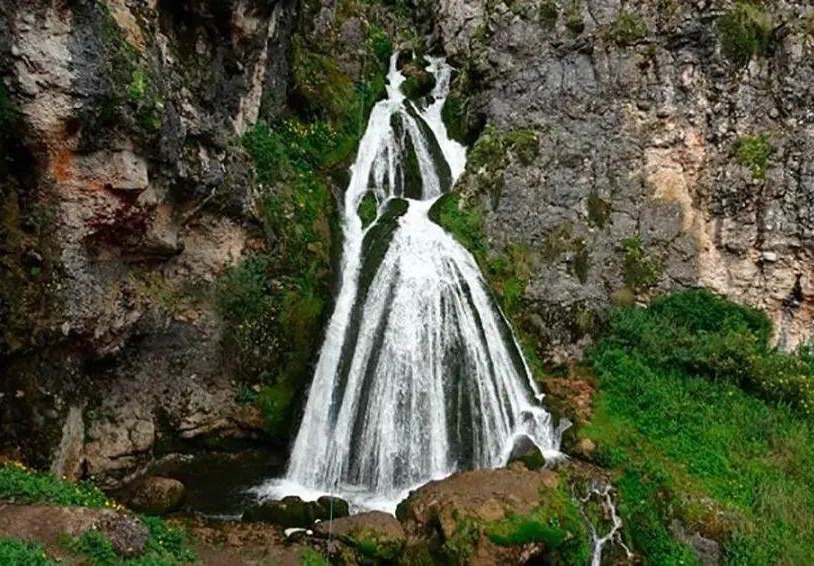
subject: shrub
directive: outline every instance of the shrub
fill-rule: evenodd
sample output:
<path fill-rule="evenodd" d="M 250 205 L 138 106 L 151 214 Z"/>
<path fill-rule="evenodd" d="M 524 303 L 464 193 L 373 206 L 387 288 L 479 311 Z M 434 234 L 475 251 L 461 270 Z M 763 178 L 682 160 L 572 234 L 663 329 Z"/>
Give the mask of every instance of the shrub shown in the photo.
<path fill-rule="evenodd" d="M 647 36 L 648 30 L 645 21 L 631 12 L 622 10 L 613 24 L 611 30 L 611 36 L 619 45 L 630 45 L 642 40 Z"/>
<path fill-rule="evenodd" d="M 724 55 L 733 62 L 739 64 L 745 64 L 754 55 L 768 55 L 773 48 L 775 23 L 773 17 L 766 7 L 752 1 L 740 1 L 720 19 L 719 26 L 722 48 Z"/>
<path fill-rule="evenodd" d="M 750 135 L 740 137 L 737 141 L 735 147 L 735 157 L 737 162 L 742 165 L 749 168 L 753 178 L 761 180 L 765 179 L 766 171 L 768 167 L 769 159 L 773 150 L 768 138 L 764 135 Z"/>
<path fill-rule="evenodd" d="M 585 24 L 582 15 L 582 8 L 580 0 L 570 0 L 565 10 L 566 26 L 569 30 L 576 34 L 581 34 L 585 28 Z"/>
<path fill-rule="evenodd" d="M 544 0 L 540 3 L 539 10 L 539 20 L 541 25 L 546 29 L 550 31 L 555 29 L 559 14 L 556 2 L 553 0 Z"/>

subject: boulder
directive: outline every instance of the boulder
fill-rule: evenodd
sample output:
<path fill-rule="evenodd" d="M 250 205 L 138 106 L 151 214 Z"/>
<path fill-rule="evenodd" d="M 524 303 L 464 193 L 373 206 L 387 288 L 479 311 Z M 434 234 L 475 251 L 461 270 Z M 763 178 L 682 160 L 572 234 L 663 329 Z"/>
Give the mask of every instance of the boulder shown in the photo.
<path fill-rule="evenodd" d="M 404 530 L 398 520 L 390 514 L 379 511 L 372 511 L 319 523 L 314 528 L 315 535 L 324 537 L 333 536 L 345 543 L 356 548 L 361 554 L 370 558 L 384 560 L 395 560 L 401 553 L 406 541 L 406 536 Z"/>
<path fill-rule="evenodd" d="M 289 496 L 279 500 L 265 501 L 247 509 L 244 513 L 242 519 L 249 522 L 268 522 L 284 528 L 308 528 L 317 520 L 322 521 L 328 520 L 332 517 L 336 518 L 347 517 L 349 513 L 349 507 L 347 502 L 337 497 L 324 496 L 315 501 L 304 501 L 300 498 L 295 496 Z"/>
<path fill-rule="evenodd" d="M 146 478 L 138 483 L 128 501 L 128 506 L 137 511 L 159 515 L 168 513 L 179 509 L 183 501 L 185 493 L 185 486 L 180 481 L 170 478 L 153 476 Z"/>

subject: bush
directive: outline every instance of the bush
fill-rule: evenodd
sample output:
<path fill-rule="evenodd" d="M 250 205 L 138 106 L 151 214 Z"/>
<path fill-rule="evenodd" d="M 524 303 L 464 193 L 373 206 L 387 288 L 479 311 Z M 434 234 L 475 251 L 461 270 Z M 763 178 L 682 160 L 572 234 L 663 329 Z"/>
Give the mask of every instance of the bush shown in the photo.
<path fill-rule="evenodd" d="M 774 47 L 774 19 L 771 13 L 764 6 L 752 1 L 740 1 L 720 19 L 719 26 L 722 48 L 724 55 L 733 62 L 739 64 L 745 64 L 755 55 L 768 55 Z"/>
<path fill-rule="evenodd" d="M 630 45 L 644 39 L 647 35 L 648 31 L 647 26 L 643 19 L 628 11 L 622 10 L 613 24 L 611 30 L 611 36 L 619 45 Z"/>
<path fill-rule="evenodd" d="M 609 342 L 633 351 L 652 367 L 668 369 L 681 369 L 689 374 L 732 383 L 773 403 L 790 406 L 806 415 L 814 415 L 814 370 L 807 357 L 784 353 L 770 347 L 771 323 L 761 311 L 733 303 L 706 290 L 697 290 L 678 293 L 655 300 L 649 309 L 634 308 L 617 310 L 611 317 Z"/>
<path fill-rule="evenodd" d="M 766 171 L 768 167 L 769 159 L 773 150 L 768 138 L 764 135 L 757 135 L 753 136 L 743 136 L 738 139 L 735 146 L 735 157 L 738 163 L 749 168 L 753 178 L 760 180 L 765 179 Z"/>

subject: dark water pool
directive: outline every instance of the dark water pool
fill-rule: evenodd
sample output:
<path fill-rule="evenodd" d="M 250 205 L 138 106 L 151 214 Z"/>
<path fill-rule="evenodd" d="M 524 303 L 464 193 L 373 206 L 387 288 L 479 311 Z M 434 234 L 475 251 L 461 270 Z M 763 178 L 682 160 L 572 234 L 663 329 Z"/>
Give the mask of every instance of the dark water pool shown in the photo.
<path fill-rule="evenodd" d="M 285 472 L 285 463 L 278 454 L 260 450 L 254 450 L 233 454 L 219 453 L 202 455 L 161 464 L 151 474 L 180 480 L 186 487 L 184 504 L 181 513 L 223 518 L 238 518 L 246 507 L 254 503 L 256 498 L 249 490 L 269 478 L 279 477 Z"/>

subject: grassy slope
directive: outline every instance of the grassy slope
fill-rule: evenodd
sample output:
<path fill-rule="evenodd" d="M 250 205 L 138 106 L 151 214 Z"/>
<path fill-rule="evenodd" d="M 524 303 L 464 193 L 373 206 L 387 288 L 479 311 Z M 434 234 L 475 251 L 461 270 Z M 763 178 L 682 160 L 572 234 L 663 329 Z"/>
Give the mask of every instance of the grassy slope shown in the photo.
<path fill-rule="evenodd" d="M 814 555 L 814 432 L 800 383 L 812 383 L 810 358 L 782 354 L 768 347 L 765 317 L 704 292 L 688 292 L 657 301 L 650 309 L 623 309 L 613 315 L 609 336 L 591 354 L 600 384 L 593 421 L 584 434 L 598 442 L 597 461 L 617 471 L 617 483 L 623 503 L 621 510 L 634 546 L 653 564 L 695 563 L 693 555 L 668 530 L 672 516 L 711 537 L 723 541 L 725 561 L 731 564 L 806 564 Z"/>

